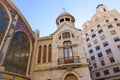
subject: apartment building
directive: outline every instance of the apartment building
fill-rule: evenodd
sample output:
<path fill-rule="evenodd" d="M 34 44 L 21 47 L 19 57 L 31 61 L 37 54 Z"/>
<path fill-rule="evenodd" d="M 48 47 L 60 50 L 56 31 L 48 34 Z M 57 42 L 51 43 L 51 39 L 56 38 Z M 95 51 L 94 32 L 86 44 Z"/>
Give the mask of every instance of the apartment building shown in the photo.
<path fill-rule="evenodd" d="M 82 33 L 83 33 L 82 37 L 84 41 L 84 47 L 86 55 L 90 62 L 92 67 L 91 69 L 91 73 L 93 80 L 120 80 L 120 13 L 116 10 L 109 10 L 106 5 L 101 4 L 96 7 L 96 13 L 92 16 L 91 20 L 85 22 L 82 27 L 83 27 Z"/>

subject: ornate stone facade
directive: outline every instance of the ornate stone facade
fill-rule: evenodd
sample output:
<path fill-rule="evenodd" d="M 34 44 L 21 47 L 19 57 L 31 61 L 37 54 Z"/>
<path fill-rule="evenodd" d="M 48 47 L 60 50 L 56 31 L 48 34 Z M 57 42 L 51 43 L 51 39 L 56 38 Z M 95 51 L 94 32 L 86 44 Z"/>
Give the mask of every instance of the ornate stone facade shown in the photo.
<path fill-rule="evenodd" d="M 64 12 L 60 14 L 56 20 L 56 25 L 57 23 L 58 28 L 54 33 L 49 36 L 45 37 L 36 37 L 36 46 L 34 54 L 34 63 L 32 80 L 91 80 L 88 65 L 84 52 L 83 44 L 81 34 L 82 33 L 80 29 L 78 29 L 74 26 L 75 20 L 73 16 L 66 12 Z M 52 46 L 49 46 L 50 45 Z"/>
<path fill-rule="evenodd" d="M 115 10 L 109 10 L 106 6 L 102 4 L 98 5 L 96 9 L 96 13 L 92 16 L 92 19 L 88 21 L 83 24 L 83 28 L 82 30 L 75 27 L 74 22 L 75 24 L 75 19 L 72 15 L 67 12 L 62 12 L 56 19 L 57 30 L 53 33 L 48 36 L 44 37 L 40 37 L 39 34 L 39 29 L 34 32 L 33 32 L 30 26 L 24 17 L 21 13 L 15 6 L 12 2 L 11 0 L 1 0 L 0 3 L 0 79 L 2 80 L 114 80 L 112 79 L 119 80 L 120 78 L 120 56 L 118 56 L 120 52 L 120 27 L 119 29 L 120 23 L 120 13 Z M 90 74 L 91 73 L 92 79 L 91 79 Z M 88 70 L 91 69 L 91 72 Z M 90 66 L 89 64 L 88 62 L 90 62 Z"/>

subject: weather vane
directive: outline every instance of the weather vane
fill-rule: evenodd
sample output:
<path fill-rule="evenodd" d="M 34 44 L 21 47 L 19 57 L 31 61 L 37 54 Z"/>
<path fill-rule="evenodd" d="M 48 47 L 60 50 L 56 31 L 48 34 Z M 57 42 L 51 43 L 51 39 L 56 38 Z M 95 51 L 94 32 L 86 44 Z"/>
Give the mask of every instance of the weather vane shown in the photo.
<path fill-rule="evenodd" d="M 63 10 L 65 13 L 67 11 L 64 7 Z"/>

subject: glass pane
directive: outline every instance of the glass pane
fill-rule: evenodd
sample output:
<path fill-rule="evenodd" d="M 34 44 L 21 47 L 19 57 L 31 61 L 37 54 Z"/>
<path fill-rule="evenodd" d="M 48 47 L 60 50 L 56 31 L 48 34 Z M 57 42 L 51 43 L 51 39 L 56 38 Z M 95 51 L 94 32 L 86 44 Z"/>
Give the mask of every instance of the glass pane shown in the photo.
<path fill-rule="evenodd" d="M 68 49 L 64 49 L 65 58 L 69 58 L 69 50 Z"/>
<path fill-rule="evenodd" d="M 6 30 L 7 28 L 8 22 L 9 20 L 6 12 L 4 8 L 0 5 L 0 45 L 1 43 L 3 38 Z"/>
<path fill-rule="evenodd" d="M 69 49 L 69 57 L 72 57 L 72 49 L 71 48 L 67 48 Z"/>
<path fill-rule="evenodd" d="M 11 43 L 10 42 L 10 46 L 6 54 L 5 61 L 4 62 L 5 70 L 8 71 L 24 75 L 26 74 L 27 67 L 29 55 L 29 41 L 27 37 L 24 33 L 20 32 L 16 32 L 14 35 L 14 36 Z"/>

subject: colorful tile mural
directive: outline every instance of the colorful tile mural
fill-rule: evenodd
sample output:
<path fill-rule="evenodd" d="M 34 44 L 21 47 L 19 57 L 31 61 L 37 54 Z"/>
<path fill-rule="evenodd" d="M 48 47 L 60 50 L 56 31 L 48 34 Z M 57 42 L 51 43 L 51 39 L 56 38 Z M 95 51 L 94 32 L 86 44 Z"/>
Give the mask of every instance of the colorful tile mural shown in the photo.
<path fill-rule="evenodd" d="M 8 74 L 0 73 L 0 80 L 29 80 L 31 79 L 24 78 L 10 74 Z"/>
<path fill-rule="evenodd" d="M 10 12 L 12 16 L 13 18 L 15 14 L 16 16 L 16 12 L 6 0 L 2 0 L 2 1 L 8 8 L 8 9 Z"/>
<path fill-rule="evenodd" d="M 16 26 L 16 32 L 17 30 L 20 31 L 18 30 L 23 31 L 28 34 L 31 38 L 31 40 L 32 38 L 33 40 L 32 35 L 27 27 L 21 18 L 19 18 L 17 23 Z"/>
<path fill-rule="evenodd" d="M 32 39 L 33 41 L 32 35 L 29 31 L 24 22 L 22 21 L 21 16 L 18 20 L 17 26 L 15 27 L 17 27 L 16 30 L 22 30 L 28 34 Z M 2 0 L 2 2 L 6 5 L 12 16 L 13 17 L 18 13 L 13 9 L 15 8 L 11 8 L 13 7 L 5 0 Z"/>

